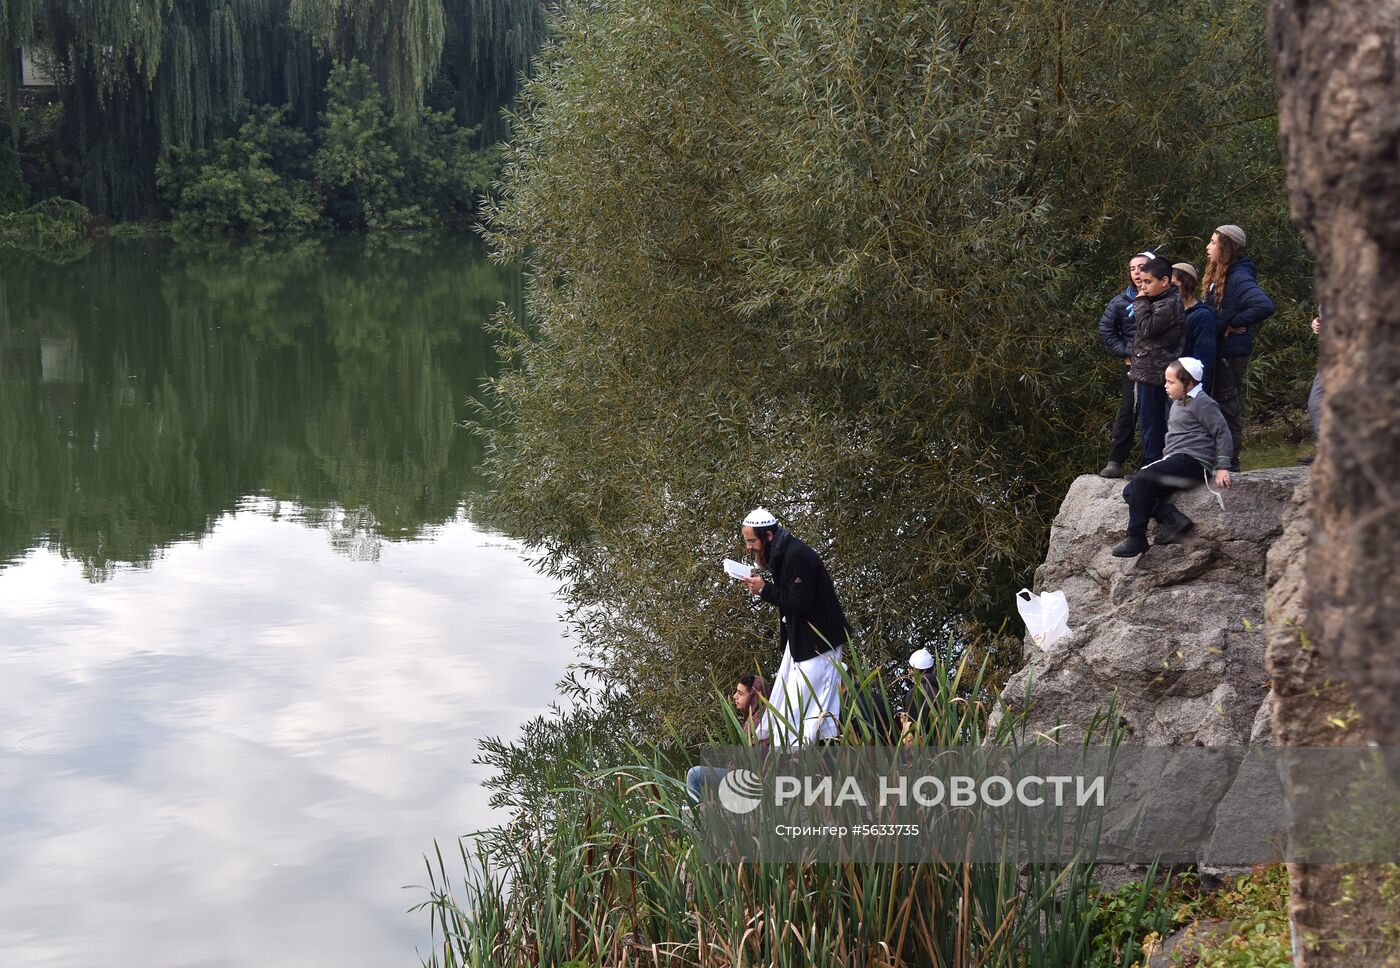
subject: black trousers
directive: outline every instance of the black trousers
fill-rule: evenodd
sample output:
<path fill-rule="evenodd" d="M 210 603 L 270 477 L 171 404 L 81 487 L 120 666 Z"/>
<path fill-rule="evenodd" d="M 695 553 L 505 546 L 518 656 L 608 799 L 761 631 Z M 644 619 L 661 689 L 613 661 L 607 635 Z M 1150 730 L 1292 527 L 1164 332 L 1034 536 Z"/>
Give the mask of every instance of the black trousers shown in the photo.
<path fill-rule="evenodd" d="M 1250 355 L 1222 357 L 1216 363 L 1213 396 L 1219 405 L 1232 438 L 1232 455 L 1231 470 L 1238 470 L 1243 434 L 1243 423 L 1245 412 L 1245 385 Z"/>
<path fill-rule="evenodd" d="M 1120 405 L 1112 427 L 1112 440 L 1109 460 L 1121 464 L 1126 463 L 1133 449 L 1136 424 L 1136 383 L 1128 376 L 1125 366 L 1122 380 Z"/>
<path fill-rule="evenodd" d="M 1144 467 L 1162 457 L 1167 426 L 1168 410 L 1170 403 L 1163 384 L 1137 383 L 1139 425 L 1141 440 L 1141 451 L 1142 463 Z"/>
<path fill-rule="evenodd" d="M 1176 509 L 1168 500 L 1176 491 L 1189 489 L 1204 483 L 1205 471 L 1200 461 L 1188 454 L 1177 453 L 1142 467 L 1123 491 L 1123 496 L 1129 507 L 1128 535 L 1146 538 L 1149 519 L 1160 521 Z"/>

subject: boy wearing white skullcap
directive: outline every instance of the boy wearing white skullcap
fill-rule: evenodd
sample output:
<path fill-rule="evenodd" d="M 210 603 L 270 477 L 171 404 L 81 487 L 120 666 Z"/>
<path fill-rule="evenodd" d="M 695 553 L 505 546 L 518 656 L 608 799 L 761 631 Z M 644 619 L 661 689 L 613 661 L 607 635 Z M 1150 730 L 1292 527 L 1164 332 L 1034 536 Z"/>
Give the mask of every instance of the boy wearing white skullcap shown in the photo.
<path fill-rule="evenodd" d="M 850 631 L 828 571 L 815 551 L 778 524 L 776 517 L 767 508 L 756 508 L 744 520 L 742 528 L 745 546 L 759 565 L 770 569 L 771 581 L 757 575 L 739 579 L 749 591 L 779 609 L 782 658 L 770 698 L 772 714 L 764 715 L 754 735 L 759 739 L 772 739 L 774 745 L 795 746 L 837 736 L 840 717 L 840 661 Z"/>
<path fill-rule="evenodd" d="M 1232 486 L 1229 467 L 1232 456 L 1231 434 L 1219 406 L 1204 390 L 1201 383 L 1205 368 L 1199 359 L 1184 356 L 1166 367 L 1164 386 L 1171 405 L 1162 459 L 1143 467 L 1123 492 L 1130 509 L 1126 539 L 1111 550 L 1115 557 L 1135 557 L 1148 549 L 1146 537 L 1149 519 L 1158 521 L 1156 544 L 1171 544 L 1193 527 L 1193 522 L 1168 500 L 1175 491 L 1198 486 L 1213 476 L 1219 488 Z"/>

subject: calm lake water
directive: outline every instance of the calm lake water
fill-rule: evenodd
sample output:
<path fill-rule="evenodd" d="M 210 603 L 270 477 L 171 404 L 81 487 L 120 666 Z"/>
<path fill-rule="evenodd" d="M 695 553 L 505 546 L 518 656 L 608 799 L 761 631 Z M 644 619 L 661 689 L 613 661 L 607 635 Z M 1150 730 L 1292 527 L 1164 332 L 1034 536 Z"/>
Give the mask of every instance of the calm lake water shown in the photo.
<path fill-rule="evenodd" d="M 498 303 L 519 300 L 519 276 L 488 264 L 472 239 L 433 237 L 191 249 L 166 243 L 106 244 L 63 266 L 0 252 L 0 966 L 384 966 L 416 964 L 428 941 L 427 916 L 405 910 L 423 899 L 423 853 L 493 821 L 475 757 L 480 736 L 506 734 L 547 706 L 570 655 L 552 585 L 527 564 L 518 545 L 472 517 L 480 448 L 458 425 L 493 360 L 484 324 Z"/>

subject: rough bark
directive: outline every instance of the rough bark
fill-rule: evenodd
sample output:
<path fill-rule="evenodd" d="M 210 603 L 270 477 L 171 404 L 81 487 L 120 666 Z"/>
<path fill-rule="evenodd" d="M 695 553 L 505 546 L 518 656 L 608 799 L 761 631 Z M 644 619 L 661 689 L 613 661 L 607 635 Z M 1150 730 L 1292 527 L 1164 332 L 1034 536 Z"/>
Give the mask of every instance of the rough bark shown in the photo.
<path fill-rule="evenodd" d="M 1317 297 L 1326 310 L 1320 350 L 1325 397 L 1320 455 L 1314 469 L 1314 522 L 1309 551 L 1308 623 L 1318 645 L 1350 683 L 1370 737 L 1385 746 L 1400 745 L 1400 595 L 1397 588 L 1397 553 L 1400 543 L 1400 275 L 1400 0 L 1275 0 L 1271 26 L 1280 96 L 1280 125 L 1295 219 L 1317 259 Z"/>
<path fill-rule="evenodd" d="M 1400 612 L 1396 560 L 1400 542 L 1400 353 L 1400 85 L 1400 0 L 1273 0 L 1270 27 L 1280 99 L 1280 128 L 1294 217 L 1317 261 L 1317 297 L 1326 310 L 1320 350 L 1325 397 L 1318 460 L 1314 467 L 1312 527 L 1307 551 L 1306 632 L 1315 652 L 1314 675 L 1343 680 L 1359 714 L 1361 735 L 1385 746 L 1400 746 Z M 1390 915 L 1369 872 L 1349 890 L 1349 907 L 1338 907 L 1346 867 L 1290 867 L 1297 966 L 1382 965 L 1400 956 L 1357 939 L 1379 937 Z M 1279 742 L 1318 742 L 1303 731 Z M 1291 717 L 1275 716 L 1276 729 Z"/>

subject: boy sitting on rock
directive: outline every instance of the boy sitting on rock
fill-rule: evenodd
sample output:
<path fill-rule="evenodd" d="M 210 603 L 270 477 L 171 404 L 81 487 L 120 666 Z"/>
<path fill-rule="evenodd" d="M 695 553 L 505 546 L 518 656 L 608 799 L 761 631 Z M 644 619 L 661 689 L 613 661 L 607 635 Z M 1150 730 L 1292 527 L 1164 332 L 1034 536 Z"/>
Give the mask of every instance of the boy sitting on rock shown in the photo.
<path fill-rule="evenodd" d="M 1173 361 L 1165 370 L 1164 385 L 1167 397 L 1172 401 L 1165 438 L 1165 457 L 1141 468 L 1123 493 L 1130 507 L 1126 539 L 1111 550 L 1114 557 L 1135 557 L 1147 550 L 1147 526 L 1149 518 L 1159 522 L 1155 544 L 1169 544 L 1191 529 L 1194 523 L 1168 500 L 1173 492 L 1198 486 L 1214 471 L 1216 485 L 1222 489 L 1231 486 L 1229 467 L 1233 452 L 1231 436 L 1219 405 L 1204 392 L 1201 382 L 1204 371 L 1201 361 L 1190 356 Z"/>

